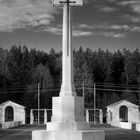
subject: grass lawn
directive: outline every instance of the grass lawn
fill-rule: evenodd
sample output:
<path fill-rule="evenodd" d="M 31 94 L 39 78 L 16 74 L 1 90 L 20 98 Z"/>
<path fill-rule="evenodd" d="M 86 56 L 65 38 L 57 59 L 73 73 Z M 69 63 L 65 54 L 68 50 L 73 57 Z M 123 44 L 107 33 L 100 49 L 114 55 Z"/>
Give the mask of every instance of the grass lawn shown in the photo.
<path fill-rule="evenodd" d="M 97 126 L 96 129 L 100 129 L 105 130 L 105 140 L 140 140 L 140 132 L 139 132 L 132 130 L 123 129 L 115 127 L 112 127 L 108 125 L 104 125 L 100 126 Z"/>
<path fill-rule="evenodd" d="M 41 129 L 45 129 L 45 126 L 44 125 L 40 126 L 34 125 L 35 126 L 31 125 L 25 125 L 27 126 L 23 126 L 10 129 L 0 129 L 0 140 L 31 140 L 31 132 L 34 130 Z M 95 129 L 99 129 L 100 131 L 100 129 L 105 131 L 105 140 L 140 140 L 140 132 L 135 132 L 137 131 L 123 129 L 109 126 L 110 125 L 98 125 L 100 126 L 95 126 L 94 130 Z"/>

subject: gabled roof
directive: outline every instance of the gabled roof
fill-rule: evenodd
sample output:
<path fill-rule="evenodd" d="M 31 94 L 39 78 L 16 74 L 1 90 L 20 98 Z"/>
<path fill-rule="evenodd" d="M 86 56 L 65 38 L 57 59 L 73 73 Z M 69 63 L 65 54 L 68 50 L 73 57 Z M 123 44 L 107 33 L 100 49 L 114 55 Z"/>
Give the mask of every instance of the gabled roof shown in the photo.
<path fill-rule="evenodd" d="M 0 108 L 2 108 L 8 104 L 12 104 L 10 105 L 13 106 L 21 108 L 25 108 L 25 107 L 16 103 L 9 100 L 0 104 Z"/>
<path fill-rule="evenodd" d="M 124 102 L 131 104 L 133 106 L 139 107 L 139 106 L 130 102 L 126 100 L 121 100 L 117 102 L 109 105 L 107 107 L 106 105 L 106 109 L 108 107 L 113 107 L 118 105 Z"/>

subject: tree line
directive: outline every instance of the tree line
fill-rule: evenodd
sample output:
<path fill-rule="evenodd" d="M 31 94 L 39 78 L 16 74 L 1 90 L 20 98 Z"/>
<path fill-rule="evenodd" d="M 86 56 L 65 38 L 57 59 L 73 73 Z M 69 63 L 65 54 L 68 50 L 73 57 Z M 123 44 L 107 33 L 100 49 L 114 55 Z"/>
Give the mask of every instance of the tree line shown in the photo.
<path fill-rule="evenodd" d="M 73 52 L 74 56 L 74 80 L 76 91 L 78 96 L 84 96 L 86 108 L 93 108 L 94 102 L 94 83 L 96 86 L 96 107 L 100 108 L 105 110 L 105 107 L 110 104 L 120 100 L 125 99 L 134 103 L 140 105 L 140 87 L 139 89 L 140 81 L 140 54 L 139 49 L 135 49 L 133 52 L 129 50 L 125 49 L 121 50 L 117 50 L 113 52 L 106 50 L 99 49 L 94 51 L 88 48 L 85 51 L 81 46 L 77 51 L 75 48 Z M 51 108 L 52 103 L 51 101 L 53 96 L 58 96 L 61 87 L 62 77 L 62 52 L 57 52 L 52 48 L 49 53 L 34 49 L 28 49 L 27 46 L 20 46 L 14 45 L 8 50 L 0 48 L 0 103 L 9 100 L 25 105 L 27 109 L 37 108 L 37 104 L 38 90 L 37 84 L 39 81 L 40 87 L 40 92 L 41 108 Z"/>

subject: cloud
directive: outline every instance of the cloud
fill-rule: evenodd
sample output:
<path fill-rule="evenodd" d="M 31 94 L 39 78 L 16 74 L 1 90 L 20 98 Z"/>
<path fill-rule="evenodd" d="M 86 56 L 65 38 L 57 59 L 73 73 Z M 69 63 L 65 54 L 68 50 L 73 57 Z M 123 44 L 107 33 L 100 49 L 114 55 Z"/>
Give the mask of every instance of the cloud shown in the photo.
<path fill-rule="evenodd" d="M 33 27 L 43 25 L 49 25 L 53 19 L 53 14 L 57 12 L 56 8 L 53 8 L 50 3 L 49 0 L 11 0 L 0 0 L 0 31 L 7 32 L 11 32 L 15 30 L 16 29 L 20 29 L 28 27 Z"/>
<path fill-rule="evenodd" d="M 133 11 L 139 14 L 140 14 L 140 1 L 138 0 L 125 0 L 118 3 L 121 5 L 126 6 L 130 6 Z"/>
<path fill-rule="evenodd" d="M 73 36 L 77 37 L 82 36 L 92 36 L 90 35 L 98 36 L 102 36 L 112 38 L 118 38 L 116 39 L 124 38 L 126 35 L 127 34 L 121 33 L 118 31 L 125 30 L 130 30 L 130 26 L 126 25 L 117 25 L 113 24 L 113 25 L 96 24 L 92 25 L 84 24 L 79 24 L 78 26 L 74 26 Z M 139 30 L 136 27 L 135 32 L 136 30 L 136 29 Z M 112 31 L 113 30 L 115 31 Z"/>
<path fill-rule="evenodd" d="M 110 32 L 99 32 L 98 35 L 101 35 L 107 37 L 116 38 L 121 39 L 119 38 L 124 38 L 125 36 L 125 34 L 118 33 Z"/>
<path fill-rule="evenodd" d="M 112 25 L 108 27 L 111 29 L 118 30 L 129 30 L 130 27 L 127 25 Z"/>
<path fill-rule="evenodd" d="M 140 14 L 140 3 L 132 5 L 133 10 L 137 13 Z"/>
<path fill-rule="evenodd" d="M 93 34 L 92 30 L 93 28 L 93 26 L 92 25 L 84 24 L 77 24 L 79 25 L 74 25 L 73 30 L 73 35 L 74 37 L 85 36 L 89 36 Z"/>
<path fill-rule="evenodd" d="M 74 37 L 87 36 L 89 36 L 93 34 L 93 33 L 94 32 L 90 31 L 84 29 L 88 27 L 88 28 L 90 27 L 85 24 L 81 24 L 77 27 L 74 27 L 73 32 L 72 32 Z M 49 32 L 56 35 L 62 35 L 62 26 L 60 25 L 56 25 L 58 26 L 53 27 L 55 26 L 49 26 L 42 28 L 42 31 Z"/>
<path fill-rule="evenodd" d="M 99 29 L 112 30 L 129 30 L 130 26 L 126 25 L 119 25 L 115 24 L 111 25 L 105 24 L 98 24 L 100 25 L 95 24 L 94 27 L 95 29 Z"/>
<path fill-rule="evenodd" d="M 94 32 L 88 31 L 76 30 L 74 30 L 73 35 L 74 37 L 87 36 L 91 36 L 93 33 Z"/>
<path fill-rule="evenodd" d="M 107 0 L 110 2 L 116 2 L 118 0 Z"/>
<path fill-rule="evenodd" d="M 102 36 L 114 38 L 124 38 L 125 36 L 125 34 L 113 32 L 114 31 L 94 31 L 90 29 L 95 29 L 95 26 L 90 26 L 86 24 L 80 24 L 76 26 L 75 25 L 73 31 L 73 35 L 74 37 L 89 36 L 93 35 L 98 36 Z M 100 25 L 96 25 L 96 30 L 97 28 L 100 29 L 108 29 L 121 30 L 123 29 L 128 30 L 128 29 L 130 30 L 128 25 L 124 25 L 118 26 L 120 25 L 110 25 L 106 26 Z M 59 25 L 54 27 L 49 26 L 44 28 L 45 29 L 41 29 L 44 31 L 49 32 L 56 35 L 62 35 L 62 27 L 63 26 Z M 135 28 L 135 29 L 132 30 L 134 31 L 139 30 L 137 29 L 139 28 Z"/>
<path fill-rule="evenodd" d="M 95 24 L 94 27 L 95 29 L 108 30 L 119 31 L 123 31 L 136 32 L 140 32 L 140 27 L 132 25 L 131 26 L 129 25 L 125 25 L 127 24 L 123 25 L 119 25 L 115 24 L 111 25 L 106 25 L 98 24 L 100 25 Z"/>
<path fill-rule="evenodd" d="M 62 35 L 62 27 L 59 25 L 54 27 L 50 26 L 46 27 L 42 30 L 44 31 L 49 32 L 56 35 Z"/>
<path fill-rule="evenodd" d="M 119 3 L 119 4 L 124 5 L 124 6 L 132 4 L 132 5 L 135 4 L 139 4 L 140 2 L 139 0 L 124 0 L 120 2 Z"/>
<path fill-rule="evenodd" d="M 83 2 L 84 4 L 88 4 L 92 2 L 91 0 L 84 0 Z"/>
<path fill-rule="evenodd" d="M 129 20 L 133 22 L 133 23 L 137 23 L 140 22 L 140 17 L 138 16 L 134 16 L 126 14 L 126 15 L 123 16 L 124 18 Z"/>
<path fill-rule="evenodd" d="M 93 29 L 93 26 L 86 24 L 78 24 L 77 26 L 76 24 L 74 28 L 81 29 Z"/>
<path fill-rule="evenodd" d="M 130 31 L 135 32 L 140 32 L 140 27 L 136 26 L 130 29 L 132 30 Z"/>
<path fill-rule="evenodd" d="M 108 6 L 101 8 L 100 11 L 107 12 L 112 12 L 116 11 L 116 8 L 110 7 L 106 7 Z"/>

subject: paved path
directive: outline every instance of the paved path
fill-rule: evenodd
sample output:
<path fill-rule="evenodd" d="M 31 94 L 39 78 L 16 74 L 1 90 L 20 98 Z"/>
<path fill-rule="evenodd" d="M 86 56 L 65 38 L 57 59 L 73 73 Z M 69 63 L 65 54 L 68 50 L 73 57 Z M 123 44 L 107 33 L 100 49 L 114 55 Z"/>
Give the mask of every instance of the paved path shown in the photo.
<path fill-rule="evenodd" d="M 10 129 L 6 129 L 4 130 L 0 129 L 0 140 L 31 140 L 31 132 L 34 130 L 41 129 L 45 129 L 45 126 L 41 125 L 43 126 L 39 126 L 35 125 L 37 126 L 25 125 L 27 126 L 23 126 Z M 95 126 L 94 130 L 95 129 L 97 129 L 101 130 L 99 129 L 105 130 L 105 140 L 140 140 L 140 132 L 138 132 L 131 130 L 127 130 L 119 128 L 112 127 L 108 125 L 101 125 L 99 126 Z"/>

